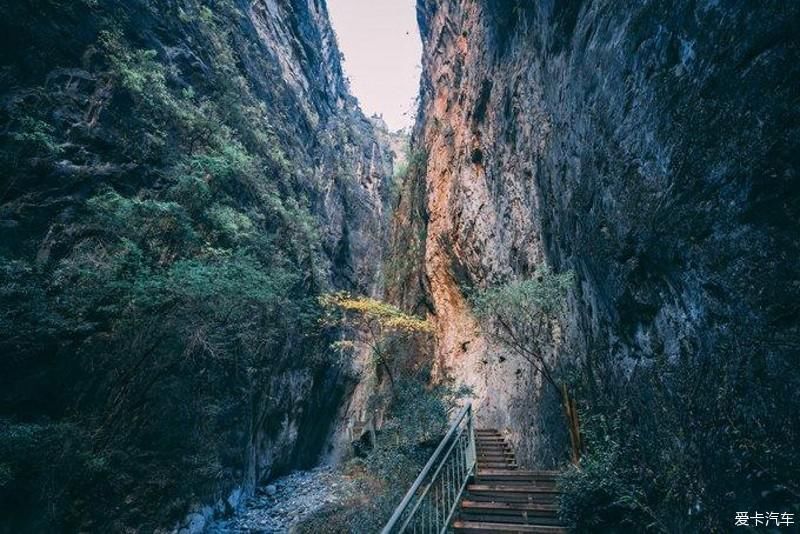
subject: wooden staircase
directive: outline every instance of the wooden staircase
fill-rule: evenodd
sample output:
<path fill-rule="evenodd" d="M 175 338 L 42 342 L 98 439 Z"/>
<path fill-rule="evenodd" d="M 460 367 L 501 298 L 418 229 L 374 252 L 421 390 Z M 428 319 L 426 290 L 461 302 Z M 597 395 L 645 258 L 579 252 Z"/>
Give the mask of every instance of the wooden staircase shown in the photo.
<path fill-rule="evenodd" d="M 477 456 L 476 476 L 467 486 L 452 527 L 455 533 L 489 534 L 494 533 L 532 533 L 551 534 L 567 532 L 558 519 L 558 492 L 555 482 L 557 471 L 531 471 L 518 469 L 514 453 L 500 433 L 493 429 L 475 430 Z"/>

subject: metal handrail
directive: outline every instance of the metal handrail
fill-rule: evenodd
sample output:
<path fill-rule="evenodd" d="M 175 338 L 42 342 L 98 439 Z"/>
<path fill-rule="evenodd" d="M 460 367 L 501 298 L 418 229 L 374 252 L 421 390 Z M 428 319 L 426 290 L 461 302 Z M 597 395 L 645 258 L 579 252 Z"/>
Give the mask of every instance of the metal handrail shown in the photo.
<path fill-rule="evenodd" d="M 406 532 L 445 533 L 469 478 L 474 474 L 476 455 L 472 406 L 469 402 L 459 413 L 452 425 L 392 515 L 380 534 L 398 534 Z"/>

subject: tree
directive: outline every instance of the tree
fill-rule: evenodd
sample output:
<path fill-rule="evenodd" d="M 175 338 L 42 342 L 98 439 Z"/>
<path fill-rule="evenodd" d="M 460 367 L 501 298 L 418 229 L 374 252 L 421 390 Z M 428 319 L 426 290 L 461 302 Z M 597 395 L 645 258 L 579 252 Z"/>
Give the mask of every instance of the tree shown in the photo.
<path fill-rule="evenodd" d="M 491 336 L 528 362 L 556 391 L 560 397 L 567 421 L 571 445 L 571 453 L 573 464 L 578 462 L 582 445 L 575 402 L 564 383 L 559 383 L 546 359 L 546 349 L 554 344 L 561 332 L 566 294 L 574 282 L 574 274 L 570 272 L 555 274 L 543 265 L 533 278 L 479 291 L 471 297 L 474 312 L 479 318 L 491 323 L 493 327 L 489 332 Z"/>
<path fill-rule="evenodd" d="M 347 349 L 359 344 L 364 344 L 370 349 L 376 367 L 386 372 L 393 391 L 395 382 L 391 367 L 392 359 L 387 345 L 391 338 L 431 334 L 433 330 L 432 324 L 428 321 L 403 312 L 398 308 L 382 301 L 367 297 L 354 297 L 344 292 L 327 293 L 318 298 L 325 312 L 322 322 L 327 326 L 345 327 L 354 338 L 337 341 L 334 346 L 340 349 Z"/>

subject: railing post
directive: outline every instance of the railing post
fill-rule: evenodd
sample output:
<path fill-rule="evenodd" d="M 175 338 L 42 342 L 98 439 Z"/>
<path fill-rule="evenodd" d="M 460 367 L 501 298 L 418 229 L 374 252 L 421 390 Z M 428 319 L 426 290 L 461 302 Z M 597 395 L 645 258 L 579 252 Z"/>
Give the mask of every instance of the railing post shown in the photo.
<path fill-rule="evenodd" d="M 435 534 L 444 534 L 455 511 L 468 479 L 473 474 L 476 458 L 475 431 L 471 403 L 464 406 L 404 497 L 381 532 L 383 534 L 398 534 L 406 532 L 417 532 L 420 525 L 428 532 L 429 520 Z M 459 473 L 462 462 L 465 476 L 461 477 Z"/>
<path fill-rule="evenodd" d="M 467 416 L 468 420 L 468 434 L 467 461 L 466 469 L 468 473 L 468 478 L 472 473 L 473 468 L 476 464 L 476 447 L 474 427 L 474 423 L 471 404 L 468 408 L 468 412 Z"/>

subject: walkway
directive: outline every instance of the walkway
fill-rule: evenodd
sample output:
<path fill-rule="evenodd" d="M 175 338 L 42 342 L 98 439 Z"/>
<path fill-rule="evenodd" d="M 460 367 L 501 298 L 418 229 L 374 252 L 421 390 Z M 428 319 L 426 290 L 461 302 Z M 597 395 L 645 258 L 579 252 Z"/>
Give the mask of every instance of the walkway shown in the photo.
<path fill-rule="evenodd" d="M 531 471 L 518 469 L 514 452 L 499 432 L 493 429 L 476 430 L 477 470 L 475 477 L 467 486 L 452 526 L 456 533 L 536 533 L 547 534 L 566 533 L 558 518 L 558 492 L 555 482 L 557 471 Z"/>

